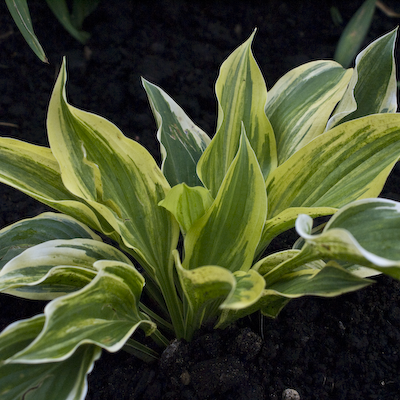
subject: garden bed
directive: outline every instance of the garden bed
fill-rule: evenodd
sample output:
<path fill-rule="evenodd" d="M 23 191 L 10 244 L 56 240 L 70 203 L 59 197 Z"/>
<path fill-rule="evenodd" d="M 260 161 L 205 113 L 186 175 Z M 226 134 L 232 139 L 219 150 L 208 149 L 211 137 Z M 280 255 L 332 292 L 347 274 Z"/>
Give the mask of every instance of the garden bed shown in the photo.
<path fill-rule="evenodd" d="M 298 3 L 281 1 L 205 2 L 161 1 L 152 4 L 121 1 L 104 1 L 87 21 L 86 28 L 93 34 L 86 46 L 79 44 L 58 24 L 44 1 L 29 1 L 34 27 L 51 63 L 41 64 L 17 31 L 4 3 L 0 4 L 0 122 L 12 125 L 0 125 L 0 135 L 19 138 L 38 144 L 46 144 L 45 125 L 46 111 L 52 88 L 63 55 L 67 55 L 69 76 L 68 93 L 72 104 L 103 116 L 115 123 L 126 135 L 137 140 L 154 155 L 158 155 L 155 138 L 156 127 L 140 79 L 141 75 L 165 89 L 186 111 L 197 124 L 210 134 L 215 130 L 216 108 L 214 85 L 220 65 L 230 52 L 246 39 L 256 26 L 258 30 L 254 44 L 254 54 L 270 88 L 278 78 L 290 69 L 309 60 L 331 58 L 343 27 L 333 25 L 328 6 L 316 0 Z M 292 301 L 275 320 L 253 316 L 224 331 L 204 331 L 191 343 L 173 343 L 162 356 L 160 362 L 148 365 L 125 353 L 111 354 L 104 352 L 89 377 L 88 399 L 280 399 L 285 388 L 297 389 L 303 399 L 400 399 L 400 282 L 381 276 L 376 284 L 359 292 L 332 299 L 309 298 Z M 47 210 L 45 206 L 1 184 L 0 227 Z M 1 296 L 0 329 L 13 321 L 41 312 L 44 304 Z M 392 29 L 398 21 L 387 17 L 377 10 L 367 42 Z M 382 196 L 400 201 L 400 168 L 396 167 L 385 188 Z M 346 22 L 360 5 L 342 1 L 333 1 Z M 276 249 L 289 248 L 285 238 L 279 238 Z"/>

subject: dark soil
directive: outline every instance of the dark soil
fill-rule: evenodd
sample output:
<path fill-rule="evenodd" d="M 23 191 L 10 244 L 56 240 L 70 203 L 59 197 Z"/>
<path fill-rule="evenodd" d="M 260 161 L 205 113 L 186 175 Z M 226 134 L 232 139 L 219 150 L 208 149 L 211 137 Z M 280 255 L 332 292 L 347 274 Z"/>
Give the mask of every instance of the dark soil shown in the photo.
<path fill-rule="evenodd" d="M 343 27 L 334 25 L 329 10 L 332 5 L 337 6 L 346 22 L 363 1 L 232 1 L 216 2 L 182 1 L 137 2 L 121 1 L 104 1 L 86 22 L 86 29 L 93 34 L 86 46 L 82 46 L 66 33 L 53 16 L 44 1 L 29 1 L 34 27 L 47 53 L 50 64 L 42 64 L 30 50 L 15 27 L 4 3 L 0 1 L 0 122 L 16 126 L 0 125 L 0 135 L 19 138 L 38 144 L 46 144 L 45 123 L 47 105 L 62 56 L 67 55 L 69 75 L 68 96 L 74 105 L 101 115 L 111 120 L 127 135 L 143 144 L 156 158 L 159 152 L 155 138 L 155 125 L 140 80 L 140 75 L 163 87 L 188 113 L 198 125 L 211 134 L 215 130 L 216 106 L 213 88 L 220 64 L 258 26 L 254 52 L 270 88 L 280 76 L 293 67 L 310 60 L 331 58 Z M 224 331 L 205 331 L 191 343 L 173 343 L 156 364 L 146 364 L 123 352 L 111 354 L 105 352 L 90 375 L 87 399 L 253 399 L 280 399 L 285 388 L 297 389 L 302 399 L 400 400 L 400 282 L 381 276 L 376 284 L 359 292 L 332 299 L 306 298 L 291 302 L 275 321 L 255 315 Z M 47 210 L 47 208 L 14 190 L 1 185 L 0 227 Z M 0 329 L 16 320 L 41 312 L 44 304 L 1 296 Z M 392 29 L 398 22 L 377 10 L 367 42 Z M 400 201 L 400 171 L 397 167 L 386 185 L 383 196 Z M 397 1 L 383 0 L 387 4 L 400 11 Z M 288 248 L 283 237 L 276 244 L 277 248 Z"/>

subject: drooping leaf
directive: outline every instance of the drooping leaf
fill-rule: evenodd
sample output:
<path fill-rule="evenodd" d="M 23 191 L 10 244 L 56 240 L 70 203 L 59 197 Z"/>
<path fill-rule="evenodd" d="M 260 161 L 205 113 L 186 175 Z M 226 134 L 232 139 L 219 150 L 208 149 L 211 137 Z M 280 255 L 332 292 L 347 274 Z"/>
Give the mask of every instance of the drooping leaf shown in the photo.
<path fill-rule="evenodd" d="M 265 82 L 251 52 L 251 46 L 255 33 L 254 32 L 247 41 L 234 51 L 222 65 L 216 85 L 216 93 L 218 101 L 218 111 L 217 132 L 200 159 L 197 170 L 199 177 L 215 198 L 223 180 L 238 150 L 241 133 L 241 126 L 244 125 L 250 143 L 257 157 L 264 179 L 277 166 L 277 160 L 275 139 L 271 125 L 264 113 L 264 107 L 267 100 L 267 91 Z"/>
<path fill-rule="evenodd" d="M 204 266 L 189 270 L 182 268 L 178 254 L 175 250 L 175 262 L 181 284 L 188 302 L 186 321 L 186 331 L 191 333 L 185 337 L 191 337 L 194 331 L 199 328 L 204 317 L 212 318 L 218 313 L 217 309 L 228 310 L 238 310 L 247 308 L 256 303 L 263 293 L 265 282 L 262 276 L 255 270 L 231 272 L 225 268 L 217 266 Z"/>
<path fill-rule="evenodd" d="M 94 265 L 99 260 L 113 260 L 132 265 L 129 259 L 115 247 L 96 240 L 88 239 L 52 240 L 30 247 L 8 262 L 0 272 L 0 290 L 21 297 L 31 299 L 50 300 L 81 288 L 90 282 L 96 274 L 97 270 Z"/>
<path fill-rule="evenodd" d="M 27 0 L 5 0 L 7 6 L 18 28 L 28 44 L 40 60 L 47 63 L 48 61 L 44 51 L 37 38 L 34 32 L 28 7 Z"/>
<path fill-rule="evenodd" d="M 33 341 L 42 330 L 45 322 L 45 318 L 44 314 L 40 314 L 31 318 L 14 322 L 3 330 L 0 335 L 0 355 L 1 365 L 3 365 L 4 361 L 23 349 Z"/>
<path fill-rule="evenodd" d="M 271 318 L 275 318 L 283 308 L 283 307 L 289 303 L 291 299 L 276 294 L 272 291 L 264 290 L 260 299 L 254 304 L 246 308 L 237 310 L 223 310 L 217 323 L 215 327 L 217 328 L 224 329 L 235 321 L 262 310 L 262 314 Z"/>
<path fill-rule="evenodd" d="M 313 218 L 330 215 L 334 214 L 337 210 L 337 208 L 331 207 L 290 207 L 283 210 L 275 216 L 266 220 L 263 230 L 262 236 L 256 251 L 257 256 L 261 256 L 273 239 L 282 233 L 287 231 L 295 226 L 295 222 L 299 214 L 305 214 L 310 216 Z"/>
<path fill-rule="evenodd" d="M 265 220 L 267 208 L 267 200 L 263 176 L 259 167 L 257 159 L 243 129 L 239 148 L 236 156 L 222 183 L 221 187 L 213 203 L 203 216 L 193 223 L 185 238 L 185 258 L 183 263 L 184 269 L 192 269 L 206 265 L 218 265 L 233 271 L 241 270 L 246 271 L 250 268 Z"/>
<path fill-rule="evenodd" d="M 138 304 L 144 282 L 143 277 L 131 266 L 120 261 L 97 261 L 94 266 L 100 271 L 92 282 L 79 291 L 58 298 L 50 302 L 45 308 L 46 321 L 42 330 L 35 340 L 25 348 L 8 359 L 6 363 L 18 363 L 39 364 L 67 360 L 81 345 L 93 344 L 113 352 L 118 351 L 137 328 L 142 327 L 149 335 L 155 328 L 155 324 L 138 311 Z"/>
<path fill-rule="evenodd" d="M 157 137 L 160 143 L 163 160 L 162 165 L 162 170 L 171 186 L 181 183 L 185 183 L 189 186 L 201 186 L 201 182 L 198 177 L 196 171 L 197 162 L 210 142 L 208 135 L 195 125 L 181 108 L 171 97 L 158 87 L 142 78 L 142 83 L 148 96 L 154 116 L 157 121 L 158 129 Z"/>
<path fill-rule="evenodd" d="M 32 318 L 14 323 L 7 327 L 0 335 L 0 352 L 1 356 L 0 367 L 0 399 L 5 400 L 27 399 L 66 400 L 72 399 L 83 400 L 87 392 L 87 374 L 91 372 L 94 362 L 101 356 L 101 348 L 93 345 L 83 345 L 79 348 L 66 360 L 54 363 L 26 364 L 5 364 L 1 362 L 22 350 L 33 341 L 42 329 L 45 321 L 44 315 L 39 315 Z"/>
<path fill-rule="evenodd" d="M 333 297 L 351 291 L 358 290 L 373 283 L 373 281 L 355 276 L 339 266 L 338 264 L 333 262 L 328 264 L 321 269 L 304 269 L 285 275 L 278 281 L 268 286 L 268 275 L 266 276 L 267 290 L 275 291 L 277 295 L 281 295 L 288 298 L 295 298 L 307 295 L 313 295 L 327 297 Z"/>
<path fill-rule="evenodd" d="M 43 203 L 48 205 L 61 212 L 70 215 L 94 229 L 101 231 L 113 238 L 114 230 L 105 218 L 94 209 L 84 200 L 72 194 L 63 184 L 59 165 L 49 148 L 26 143 L 18 140 L 6 138 L 0 138 L 0 181 L 17 189 Z M 113 239 L 118 239 L 115 235 Z"/>
<path fill-rule="evenodd" d="M 190 187 L 185 184 L 180 184 L 175 186 L 167 193 L 166 198 L 158 204 L 171 212 L 179 223 L 179 224 L 184 235 L 188 231 L 194 222 L 202 216 L 210 207 L 213 201 L 209 191 L 203 187 Z"/>
<path fill-rule="evenodd" d="M 317 136 L 324 132 L 328 120 L 333 110 L 343 95 L 351 76 L 351 70 L 345 70 L 338 64 L 332 61 L 314 61 L 300 66 L 286 73 L 272 88 L 269 92 L 265 112 L 273 127 L 276 140 L 278 162 L 279 166 L 298 150 Z"/>
<path fill-rule="evenodd" d="M 87 238 L 101 241 L 101 238 L 92 231 L 86 226 L 73 218 L 62 214 L 47 212 L 33 218 L 25 219 L 4 228 L 0 230 L 0 269 L 9 261 L 28 248 L 47 241 L 57 239 Z"/>
<path fill-rule="evenodd" d="M 337 125 L 357 118 L 376 113 L 394 113 L 397 109 L 397 92 L 396 69 L 394 55 L 394 50 L 397 33 L 397 28 L 371 43 L 371 44 L 356 57 L 356 64 L 351 79 L 344 95 L 327 124 L 327 129 L 330 129 Z"/>
<path fill-rule="evenodd" d="M 285 250 L 273 253 L 265 257 L 257 262 L 251 269 L 256 271 L 260 274 L 264 276 L 279 265 L 291 259 L 300 253 L 300 249 L 292 249 L 288 250 Z M 321 261 L 322 264 L 316 263 L 308 265 L 306 269 L 322 269 L 325 264 Z"/>
<path fill-rule="evenodd" d="M 25 268 L 21 268 L 17 270 L 0 277 L 0 290 L 5 293 L 13 295 L 17 297 L 33 300 L 51 300 L 69 293 L 80 289 L 89 283 L 95 277 L 96 273 L 92 270 L 86 268 L 69 266 L 65 267 L 60 266 L 51 268 L 44 266 L 45 267 Z"/>
<path fill-rule="evenodd" d="M 366 0 L 364 2 L 353 16 L 342 33 L 335 51 L 334 59 L 346 68 L 351 64 L 362 44 L 366 36 L 372 21 L 375 9 L 376 0 Z"/>
<path fill-rule="evenodd" d="M 341 209 L 339 213 L 331 218 L 326 225 L 323 232 L 338 228 L 348 230 L 357 240 L 361 246 L 378 255 L 393 260 L 400 260 L 400 246 L 398 246 L 400 235 L 400 203 L 395 201 L 379 198 L 374 199 L 367 199 L 355 202 Z"/>
<path fill-rule="evenodd" d="M 371 280 L 358 277 L 343 269 L 336 263 L 329 263 L 321 269 L 302 269 L 300 266 L 297 271 L 283 275 L 271 285 L 268 284 L 271 275 L 266 274 L 265 278 L 267 286 L 263 296 L 257 305 L 263 314 L 275 318 L 290 299 L 311 295 L 325 297 L 332 297 L 361 289 L 373 283 Z"/>
<path fill-rule="evenodd" d="M 249 307 L 236 310 L 224 310 L 218 322 L 217 327 L 222 328 L 237 320 L 260 310 L 264 315 L 275 318 L 283 308 L 291 299 L 309 295 L 325 297 L 331 297 L 350 292 L 355 291 L 370 285 L 373 281 L 356 276 L 342 268 L 336 263 L 326 264 L 319 260 L 302 264 L 300 262 L 298 268 L 290 268 L 291 272 L 279 274 L 279 277 L 272 283 L 270 278 L 271 274 L 267 272 L 264 277 L 265 281 L 265 288 L 260 295 L 257 301 L 249 305 Z M 301 252 L 290 250 L 286 252 L 282 252 L 276 256 L 274 254 L 259 262 L 260 270 L 264 270 L 285 269 L 284 265 L 292 259 L 295 259 Z M 271 264 L 275 261 L 275 269 Z"/>
<path fill-rule="evenodd" d="M 236 284 L 231 291 L 227 299 L 220 305 L 221 312 L 215 328 L 225 328 L 233 322 L 254 312 L 259 311 L 259 306 L 258 306 L 260 299 L 264 294 L 265 282 L 262 276 L 255 269 L 251 269 L 247 272 L 241 271 L 236 271 L 234 274 L 236 280 Z"/>
<path fill-rule="evenodd" d="M 327 224 L 321 234 L 311 235 L 312 222 L 308 216 L 300 215 L 296 223 L 296 229 L 305 242 L 301 251 L 309 257 L 325 258 L 349 262 L 382 272 L 400 280 L 400 202 L 377 198 L 375 199 L 364 199 L 349 204 L 338 211 Z M 356 275 L 358 270 L 353 267 L 351 271 Z M 360 266 L 361 276 L 365 276 Z"/>

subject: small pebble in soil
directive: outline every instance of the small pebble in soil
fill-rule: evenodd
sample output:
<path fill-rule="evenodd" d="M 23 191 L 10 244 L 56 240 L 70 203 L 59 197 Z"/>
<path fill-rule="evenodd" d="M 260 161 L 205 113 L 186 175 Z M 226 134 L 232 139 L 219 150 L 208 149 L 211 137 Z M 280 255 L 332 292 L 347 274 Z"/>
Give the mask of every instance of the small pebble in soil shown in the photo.
<path fill-rule="evenodd" d="M 285 389 L 282 394 L 282 400 L 300 400 L 300 396 L 298 392 L 296 390 L 292 389 Z"/>
<path fill-rule="evenodd" d="M 189 373 L 186 369 L 180 376 L 180 381 L 181 379 L 182 384 L 186 386 L 190 384 L 190 382 L 191 378 Z"/>

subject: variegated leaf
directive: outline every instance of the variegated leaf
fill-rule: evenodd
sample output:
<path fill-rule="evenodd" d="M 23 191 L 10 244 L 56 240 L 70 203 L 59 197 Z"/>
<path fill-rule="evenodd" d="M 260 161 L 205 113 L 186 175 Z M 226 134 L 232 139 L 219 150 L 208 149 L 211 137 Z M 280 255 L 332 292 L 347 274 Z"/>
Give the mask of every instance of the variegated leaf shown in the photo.
<path fill-rule="evenodd" d="M 49 148 L 26 143 L 15 139 L 4 138 L 0 138 L 0 181 L 17 189 L 43 203 L 48 205 L 53 208 L 66 214 L 70 215 L 94 229 L 101 231 L 115 239 L 114 230 L 106 220 L 84 200 L 72 194 L 63 184 L 59 165 Z"/>
<path fill-rule="evenodd" d="M 266 220 L 263 230 L 262 236 L 256 251 L 257 257 L 263 253 L 274 238 L 280 234 L 287 231 L 295 226 L 295 222 L 299 214 L 305 214 L 315 218 L 334 214 L 337 210 L 337 208 L 329 207 L 290 207 L 283 210 L 275 216 Z"/>
<path fill-rule="evenodd" d="M 263 176 L 259 167 L 257 159 L 243 129 L 239 148 L 237 154 L 226 175 L 219 191 L 213 203 L 203 216 L 193 223 L 185 238 L 185 258 L 183 264 L 184 268 L 191 269 L 206 265 L 218 265 L 233 271 L 241 270 L 247 271 L 250 267 L 254 257 L 255 250 L 259 242 L 267 211 L 267 200 Z"/>
<path fill-rule="evenodd" d="M 197 170 L 199 177 L 215 198 L 222 182 L 238 150 L 241 133 L 241 127 L 243 123 L 248 137 L 259 163 L 265 179 L 276 166 L 277 160 L 275 139 L 271 125 L 264 113 L 264 107 L 267 100 L 267 91 L 265 82 L 251 52 L 251 46 L 255 33 L 255 31 L 247 41 L 234 51 L 222 65 L 216 85 L 216 93 L 218 100 L 218 113 L 217 132 L 200 159 Z"/>
<path fill-rule="evenodd" d="M 375 199 L 364 199 L 349 204 L 338 211 L 327 224 L 321 234 L 311 235 L 312 220 L 308 216 L 300 215 L 296 223 L 296 230 L 306 242 L 300 251 L 309 257 L 325 258 L 349 262 L 382 272 L 400 280 L 400 202 L 377 198 Z M 363 269 L 359 267 L 360 275 L 365 276 Z M 353 265 L 352 273 L 357 274 L 357 270 Z"/>
<path fill-rule="evenodd" d="M 69 293 L 80 289 L 89 283 L 96 275 L 95 271 L 86 268 L 69 266 L 65 267 L 60 266 L 51 268 L 47 266 L 42 267 L 24 268 L 14 271 L 0 277 L 0 291 L 21 298 L 33 300 L 51 300 Z"/>
<path fill-rule="evenodd" d="M 297 249 L 291 249 L 280 252 L 271 254 L 260 260 L 254 265 L 254 269 L 264 276 L 266 283 L 266 289 L 269 289 L 273 285 L 291 274 L 295 274 L 298 272 L 307 271 L 309 272 L 303 272 L 309 275 L 313 273 L 312 270 L 316 273 L 325 267 L 326 263 L 314 254 L 310 256 L 310 252 Z"/>
<path fill-rule="evenodd" d="M 396 69 L 394 57 L 394 49 L 397 33 L 397 28 L 372 43 L 357 56 L 356 63 L 351 79 L 344 95 L 327 124 L 327 129 L 331 129 L 337 125 L 364 116 L 377 113 L 394 113 L 397 109 L 397 90 Z"/>
<path fill-rule="evenodd" d="M 300 249 L 292 249 L 288 250 L 284 250 L 279 252 L 273 253 L 267 256 L 256 263 L 251 269 L 256 271 L 263 276 L 267 274 L 275 268 L 280 265 L 296 256 L 300 253 Z M 307 265 L 307 269 L 322 269 L 325 265 L 325 263 L 321 261 L 322 262 L 314 262 Z"/>
<path fill-rule="evenodd" d="M 290 299 L 297 298 L 308 295 L 326 297 L 332 297 L 361 289 L 373 283 L 371 280 L 358 277 L 345 270 L 335 263 L 330 263 L 321 269 L 300 269 L 298 271 L 284 275 L 272 285 L 267 285 L 264 295 L 260 300 L 258 304 L 259 308 L 264 315 L 275 318 Z M 265 278 L 268 283 L 268 274 Z"/>
<path fill-rule="evenodd" d="M 22 363 L 37 364 L 67 360 L 81 345 L 92 344 L 104 348 L 111 352 L 117 352 L 138 327 L 142 327 L 149 335 L 155 328 L 155 324 L 138 311 L 138 303 L 144 283 L 143 277 L 131 266 L 122 262 L 105 260 L 96 262 L 95 267 L 100 271 L 92 282 L 79 291 L 58 298 L 50 302 L 45 308 L 45 315 L 46 319 L 43 329 L 33 342 L 25 348 L 6 360 L 6 363 L 18 364 Z"/>
<path fill-rule="evenodd" d="M 333 110 L 344 94 L 347 85 L 351 77 L 351 70 L 345 70 L 338 63 L 331 61 L 314 61 L 300 66 L 286 73 L 273 87 L 269 92 L 265 112 L 271 123 L 275 134 L 278 160 L 278 165 L 281 164 L 302 147 L 319 135 L 324 132 L 326 124 Z"/>
<path fill-rule="evenodd" d="M 379 195 L 389 174 L 400 155 L 400 114 L 379 114 L 365 117 L 342 124 L 316 138 L 297 152 L 271 174 L 267 182 L 268 204 L 268 219 L 275 217 L 285 210 L 294 207 L 325 207 L 338 208 L 354 200 Z"/>
<path fill-rule="evenodd" d="M 223 328 L 238 319 L 251 314 L 257 311 L 261 311 L 264 315 L 275 318 L 286 304 L 292 299 L 308 295 L 326 297 L 331 297 L 350 292 L 355 291 L 370 285 L 373 281 L 361 278 L 354 275 L 342 268 L 336 263 L 330 263 L 326 265 L 321 261 L 315 261 L 301 265 L 296 269 L 292 269 L 292 272 L 281 274 L 279 279 L 270 284 L 270 274 L 267 273 L 264 278 L 266 286 L 256 302 L 245 308 L 237 310 L 224 310 L 218 322 L 217 327 Z M 267 270 L 271 267 L 271 262 L 275 261 L 278 263 L 282 260 L 282 264 L 277 264 L 274 268 L 279 269 L 288 261 L 295 258 L 299 251 L 294 252 L 290 251 L 285 254 L 281 254 L 276 257 L 272 254 L 269 260 L 262 261 L 268 265 Z M 262 270 L 264 266 L 260 265 Z"/>
<path fill-rule="evenodd" d="M 0 352 L 1 356 L 0 367 L 0 399 L 5 400 L 33 400 L 37 399 L 56 400 L 83 400 L 87 392 L 87 374 L 92 371 L 94 363 L 101 355 L 101 348 L 93 345 L 84 345 L 77 349 L 70 357 L 63 361 L 37 364 L 6 364 L 2 362 L 22 350 L 33 341 L 43 328 L 45 320 L 44 315 L 38 315 L 30 319 L 19 321 L 8 326 L 0 335 Z"/>
<path fill-rule="evenodd" d="M 160 143 L 163 160 L 162 165 L 162 170 L 168 181 L 171 186 L 181 183 L 185 183 L 189 186 L 200 186 L 201 182 L 198 177 L 196 171 L 196 166 L 199 159 L 210 142 L 209 136 L 194 124 L 182 109 L 171 97 L 158 87 L 142 78 L 142 83 L 148 96 L 158 127 L 157 137 Z"/>
<path fill-rule="evenodd" d="M 99 260 L 114 260 L 122 262 L 128 265 L 132 265 L 128 258 L 116 248 L 103 242 L 90 239 L 52 240 L 30 247 L 9 261 L 0 272 L 0 290 L 24 298 L 46 300 L 50 300 L 81 288 L 90 282 L 98 271 L 93 265 Z"/>
<path fill-rule="evenodd" d="M 272 318 L 276 317 L 282 309 L 291 299 L 276 295 L 266 290 L 264 290 L 260 299 L 254 304 L 247 308 L 238 310 L 223 310 L 219 319 L 215 327 L 218 328 L 223 329 L 227 327 L 235 321 L 257 312 L 259 312 L 262 307 L 263 311 L 263 314 Z"/>
<path fill-rule="evenodd" d="M 195 331 L 200 328 L 204 318 L 208 318 L 213 317 L 219 306 L 231 292 L 236 284 L 236 280 L 233 274 L 227 269 L 219 266 L 209 265 L 202 266 L 191 270 L 186 269 L 182 267 L 178 252 L 174 250 L 175 265 L 183 291 L 185 295 L 186 305 L 185 328 L 184 337 L 190 339 Z M 208 307 L 212 307 L 212 311 L 208 310 L 208 313 L 206 313 Z"/>
<path fill-rule="evenodd" d="M 262 294 L 265 287 L 265 281 L 261 275 L 255 270 L 251 269 L 247 272 L 241 271 L 235 271 L 233 274 L 236 280 L 236 284 L 226 300 L 221 304 L 220 308 L 232 310 L 237 310 L 249 307 L 258 301 Z"/>
<path fill-rule="evenodd" d="M 71 217 L 61 214 L 47 212 L 33 218 L 25 219 L 4 228 L 0 230 L 0 269 L 9 261 L 28 248 L 49 240 L 60 239 L 85 238 L 101 241 L 101 238 L 92 231 L 85 225 Z"/>
<path fill-rule="evenodd" d="M 154 160 L 144 147 L 123 135 L 117 127 L 107 120 L 96 115 L 82 111 L 68 104 L 66 97 L 66 65 L 64 61 L 50 101 L 47 123 L 50 146 L 60 165 L 63 182 L 71 192 L 85 200 L 105 218 L 121 236 L 124 243 L 142 264 L 153 278 L 163 283 L 168 281 L 166 269 L 169 263 L 170 255 L 178 240 L 179 228 L 172 216 L 163 208 L 158 206 L 158 202 L 164 198 L 170 187 Z"/>
<path fill-rule="evenodd" d="M 179 223 L 179 224 L 184 235 L 188 231 L 194 222 L 202 216 L 210 207 L 213 201 L 209 191 L 203 187 L 190 187 L 185 184 L 180 184 L 175 186 L 167 193 L 166 198 L 158 204 L 171 212 Z"/>
<path fill-rule="evenodd" d="M 268 274 L 265 279 L 267 283 L 266 289 L 269 291 L 274 291 L 276 295 L 280 295 L 287 298 L 296 298 L 307 295 L 313 295 L 327 297 L 333 297 L 351 291 L 358 290 L 373 283 L 373 281 L 355 276 L 339 266 L 339 264 L 332 262 L 320 269 L 315 268 L 311 269 L 301 269 L 292 273 L 282 276 L 280 280 L 268 286 Z"/>

